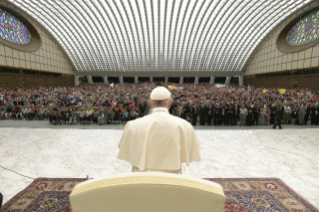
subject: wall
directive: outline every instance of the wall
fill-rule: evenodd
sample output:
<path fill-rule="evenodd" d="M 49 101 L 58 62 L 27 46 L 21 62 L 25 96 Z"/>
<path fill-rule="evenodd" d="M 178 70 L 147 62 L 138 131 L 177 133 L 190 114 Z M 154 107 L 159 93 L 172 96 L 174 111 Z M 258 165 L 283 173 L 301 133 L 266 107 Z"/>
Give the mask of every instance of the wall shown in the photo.
<path fill-rule="evenodd" d="M 1 44 L 0 45 L 0 67 L 20 68 L 26 70 L 35 70 L 66 74 L 74 75 L 73 69 L 70 63 L 58 44 L 46 30 L 30 18 L 11 6 L 3 2 L 2 4 L 7 7 L 11 8 L 31 22 L 37 30 L 40 35 L 42 41 L 42 45 L 40 49 L 35 52 L 28 52 L 18 51 L 10 48 Z"/>
<path fill-rule="evenodd" d="M 279 26 L 269 34 L 263 42 L 259 45 L 254 53 L 250 59 L 244 71 L 244 75 L 252 75 L 256 74 L 276 72 L 280 71 L 299 70 L 318 68 L 319 64 L 319 44 L 308 49 L 297 53 L 292 53 L 288 54 L 282 53 L 278 51 L 276 45 L 276 41 L 278 36 L 281 31 L 288 23 L 299 15 L 305 12 L 308 8 L 319 4 L 316 2 L 308 7 L 300 11 L 291 17 Z M 247 85 L 246 81 L 243 82 Z"/>
<path fill-rule="evenodd" d="M 0 87 L 12 89 L 13 88 L 37 88 L 41 86 L 49 87 L 50 86 L 62 86 L 60 87 L 74 86 L 74 75 L 63 75 L 59 77 L 47 76 L 40 76 L 30 75 L 18 74 L 0 73 Z"/>
<path fill-rule="evenodd" d="M 310 88 L 310 89 L 319 91 L 319 74 L 312 74 L 314 75 L 294 76 L 283 76 L 264 78 L 257 78 L 253 75 L 248 76 L 248 75 L 244 76 L 244 82 L 246 86 L 248 85 L 252 85 L 256 87 L 277 88 L 284 88 L 288 89 L 297 88 L 295 89 L 302 88 Z"/>

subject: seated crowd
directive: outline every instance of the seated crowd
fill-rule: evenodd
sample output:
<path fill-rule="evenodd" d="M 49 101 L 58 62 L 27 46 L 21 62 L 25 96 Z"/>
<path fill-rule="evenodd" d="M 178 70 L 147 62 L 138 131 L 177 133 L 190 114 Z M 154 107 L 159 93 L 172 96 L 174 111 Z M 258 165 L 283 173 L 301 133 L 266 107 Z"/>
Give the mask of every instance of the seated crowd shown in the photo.
<path fill-rule="evenodd" d="M 151 112 L 147 102 L 150 92 L 158 85 L 154 83 L 142 83 L 138 84 L 116 84 L 115 86 L 107 85 L 84 85 L 72 87 L 42 87 L 35 89 L 6 89 L 0 88 L 0 119 L 11 119 L 38 120 L 49 119 L 51 124 L 75 124 L 79 123 L 84 124 L 96 123 L 100 124 L 125 123 L 130 120 L 146 115 Z M 310 121 L 311 125 L 319 125 L 319 120 L 318 91 L 314 91 L 309 89 L 301 89 L 283 90 L 275 88 L 271 89 L 248 87 L 228 86 L 218 88 L 211 85 L 203 84 L 198 85 L 180 84 L 169 86 L 172 93 L 173 103 L 170 109 L 170 113 L 187 120 L 194 125 L 198 124 L 203 125 L 244 125 L 248 126 L 255 125 L 266 125 L 274 123 L 276 109 L 281 104 L 284 109 L 284 115 L 283 124 L 297 124 L 301 125 L 306 124 Z"/>

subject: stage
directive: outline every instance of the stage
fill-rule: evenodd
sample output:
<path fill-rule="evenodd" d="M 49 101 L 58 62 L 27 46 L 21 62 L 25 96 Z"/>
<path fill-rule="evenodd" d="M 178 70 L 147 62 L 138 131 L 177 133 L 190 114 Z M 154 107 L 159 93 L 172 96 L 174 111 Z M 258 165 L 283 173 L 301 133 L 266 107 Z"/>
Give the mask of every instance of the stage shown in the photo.
<path fill-rule="evenodd" d="M 183 174 L 204 178 L 238 178 L 242 177 L 251 178 L 257 177 L 262 178 L 279 178 L 317 208 L 319 208 L 319 133 L 318 129 L 294 129 L 274 130 L 270 129 L 252 130 L 247 129 L 243 130 L 195 130 L 201 145 L 202 162 L 192 163 L 189 167 L 183 167 Z M 118 145 L 122 130 L 118 129 L 59 129 L 11 128 L 1 127 L 0 132 L 0 165 L 7 168 L 25 175 L 23 176 L 0 167 L 0 190 L 4 195 L 4 203 L 31 183 L 36 177 L 59 177 L 84 178 L 88 174 L 93 178 L 119 173 L 130 172 L 131 166 L 125 162 L 117 159 Z"/>

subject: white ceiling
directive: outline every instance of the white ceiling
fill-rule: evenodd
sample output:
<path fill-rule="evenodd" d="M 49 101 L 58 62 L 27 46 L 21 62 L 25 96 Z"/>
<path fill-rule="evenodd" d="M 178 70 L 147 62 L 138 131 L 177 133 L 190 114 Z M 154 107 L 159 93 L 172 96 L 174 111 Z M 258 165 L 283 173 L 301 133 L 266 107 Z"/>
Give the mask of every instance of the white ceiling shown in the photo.
<path fill-rule="evenodd" d="M 95 71 L 121 71 L 130 72 L 160 71 L 181 72 L 242 71 L 248 59 L 254 50 L 264 37 L 284 19 L 308 3 L 315 0 L 6 0 L 24 11 L 35 19 L 47 29 L 63 47 L 78 72 Z"/>

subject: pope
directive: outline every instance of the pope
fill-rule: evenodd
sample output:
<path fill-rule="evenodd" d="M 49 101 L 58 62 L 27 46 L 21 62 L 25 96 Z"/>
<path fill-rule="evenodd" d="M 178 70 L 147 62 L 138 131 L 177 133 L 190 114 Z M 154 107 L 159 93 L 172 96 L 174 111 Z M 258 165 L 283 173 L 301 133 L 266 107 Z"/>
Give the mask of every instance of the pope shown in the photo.
<path fill-rule="evenodd" d="M 152 90 L 148 103 L 152 109 L 152 113 L 136 120 L 127 122 L 120 141 L 119 144 L 119 149 L 118 158 L 127 161 L 133 166 L 132 171 L 135 172 L 150 172 L 148 171 L 175 173 L 181 173 L 181 167 L 182 163 L 190 164 L 190 162 L 201 160 L 198 141 L 194 130 L 191 124 L 183 119 L 169 114 L 169 109 L 172 103 L 171 94 L 167 88 L 159 86 Z"/>

